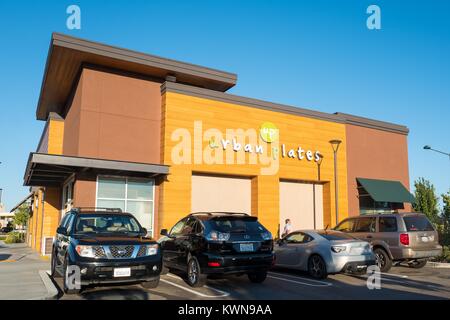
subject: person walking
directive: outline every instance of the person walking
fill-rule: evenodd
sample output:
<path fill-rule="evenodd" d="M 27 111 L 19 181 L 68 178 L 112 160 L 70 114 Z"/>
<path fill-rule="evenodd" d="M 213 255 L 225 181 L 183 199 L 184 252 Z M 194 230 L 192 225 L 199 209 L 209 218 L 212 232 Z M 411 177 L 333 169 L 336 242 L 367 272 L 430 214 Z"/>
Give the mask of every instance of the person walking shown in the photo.
<path fill-rule="evenodd" d="M 285 224 L 282 235 L 282 238 L 286 236 L 290 233 L 292 232 L 292 228 L 291 221 L 290 219 L 286 219 L 285 222 Z"/>

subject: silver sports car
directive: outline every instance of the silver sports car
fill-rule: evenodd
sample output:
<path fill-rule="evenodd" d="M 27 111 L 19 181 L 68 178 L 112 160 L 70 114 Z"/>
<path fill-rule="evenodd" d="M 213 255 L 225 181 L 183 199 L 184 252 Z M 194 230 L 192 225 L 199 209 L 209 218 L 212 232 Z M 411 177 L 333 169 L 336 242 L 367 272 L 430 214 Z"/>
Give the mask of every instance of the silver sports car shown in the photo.
<path fill-rule="evenodd" d="M 275 251 L 276 259 L 275 266 L 280 267 L 296 269 L 304 271 L 308 271 L 311 276 L 317 279 L 322 279 L 326 278 L 328 274 L 332 274 L 344 272 L 360 272 L 365 270 L 367 266 L 376 264 L 376 259 L 370 244 L 366 241 L 362 241 L 342 232 L 331 230 L 302 230 L 293 232 L 278 241 L 275 247 Z"/>

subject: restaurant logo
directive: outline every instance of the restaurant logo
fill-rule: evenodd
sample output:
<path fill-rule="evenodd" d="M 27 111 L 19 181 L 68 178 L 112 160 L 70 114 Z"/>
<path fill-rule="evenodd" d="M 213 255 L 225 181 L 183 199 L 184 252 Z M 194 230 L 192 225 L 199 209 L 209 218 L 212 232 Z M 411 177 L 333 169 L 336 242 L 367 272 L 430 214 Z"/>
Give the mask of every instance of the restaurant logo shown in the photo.
<path fill-rule="evenodd" d="M 260 130 L 260 135 L 263 141 L 267 143 L 272 143 L 279 140 L 279 130 L 276 126 L 276 125 L 270 122 L 266 122 L 261 125 Z"/>

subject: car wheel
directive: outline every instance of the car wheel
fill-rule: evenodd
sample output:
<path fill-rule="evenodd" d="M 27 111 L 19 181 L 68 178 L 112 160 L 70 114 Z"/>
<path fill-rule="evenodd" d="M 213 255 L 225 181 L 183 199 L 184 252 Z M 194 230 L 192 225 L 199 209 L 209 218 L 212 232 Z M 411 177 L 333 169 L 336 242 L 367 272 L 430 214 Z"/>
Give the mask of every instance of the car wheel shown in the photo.
<path fill-rule="evenodd" d="M 410 262 L 409 261 L 408 266 L 411 268 L 419 269 L 425 267 L 426 263 L 427 265 L 427 260 L 414 260 Z"/>
<path fill-rule="evenodd" d="M 264 282 L 267 277 L 267 271 L 261 271 L 263 272 L 259 272 L 249 273 L 248 276 L 249 280 L 253 283 L 260 283 Z"/>
<path fill-rule="evenodd" d="M 205 285 L 206 281 L 206 276 L 201 274 L 200 266 L 198 260 L 194 257 L 190 257 L 187 268 L 188 273 L 187 274 L 187 280 L 188 284 L 192 287 L 201 287 Z"/>
<path fill-rule="evenodd" d="M 387 272 L 391 269 L 392 265 L 392 261 L 387 253 L 384 249 L 380 248 L 376 248 L 374 251 L 376 257 L 376 261 L 377 265 L 380 269 L 381 272 Z"/>
<path fill-rule="evenodd" d="M 165 275 L 169 273 L 170 272 L 169 268 L 166 267 L 163 261 L 161 269 L 161 275 Z"/>
<path fill-rule="evenodd" d="M 150 289 L 158 287 L 160 279 L 159 275 L 158 277 L 150 281 L 146 281 L 141 283 L 141 286 L 146 289 Z"/>
<path fill-rule="evenodd" d="M 64 293 L 69 295 L 73 294 L 77 294 L 81 292 L 81 287 L 79 288 L 72 288 L 73 284 L 70 283 L 69 274 L 69 267 L 68 269 L 69 264 L 68 257 L 66 257 L 64 261 L 64 266 L 63 271 L 64 269 L 63 289 Z"/>
<path fill-rule="evenodd" d="M 313 278 L 318 279 L 324 279 L 328 276 L 325 262 L 322 257 L 318 255 L 314 255 L 312 256 L 311 256 L 308 262 L 308 272 Z"/>
<path fill-rule="evenodd" d="M 57 269 L 56 262 L 56 257 L 54 252 L 51 257 L 51 277 L 54 278 L 59 278 L 62 276 L 57 272 L 56 267 Z"/>

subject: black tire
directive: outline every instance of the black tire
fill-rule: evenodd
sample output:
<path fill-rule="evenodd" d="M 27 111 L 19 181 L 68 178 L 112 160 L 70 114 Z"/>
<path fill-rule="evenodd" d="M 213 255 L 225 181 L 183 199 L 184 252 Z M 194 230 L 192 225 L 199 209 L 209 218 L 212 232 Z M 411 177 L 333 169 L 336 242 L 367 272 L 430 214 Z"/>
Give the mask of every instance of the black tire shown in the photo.
<path fill-rule="evenodd" d="M 54 251 L 51 257 L 51 277 L 54 278 L 60 278 L 61 276 L 57 270 L 56 269 L 56 254 Z"/>
<path fill-rule="evenodd" d="M 68 266 L 69 264 L 68 257 L 66 256 L 63 267 L 63 290 L 65 294 L 70 295 L 77 294 L 81 292 L 81 288 L 79 289 L 73 289 L 68 287 Z"/>
<path fill-rule="evenodd" d="M 426 263 L 427 265 L 427 260 L 414 260 L 410 262 L 409 261 L 408 265 L 410 268 L 419 269 L 425 267 Z"/>
<path fill-rule="evenodd" d="M 267 271 L 260 271 L 262 272 L 257 272 L 249 273 L 248 276 L 249 280 L 253 283 L 261 283 L 265 281 L 267 277 Z"/>
<path fill-rule="evenodd" d="M 146 289 L 150 289 L 158 287 L 160 281 L 160 277 L 158 275 L 158 277 L 150 281 L 146 281 L 141 283 L 141 286 Z"/>
<path fill-rule="evenodd" d="M 187 283 L 192 287 L 200 287 L 205 286 L 207 277 L 203 274 L 201 274 L 201 271 L 199 263 L 196 257 L 190 257 L 188 261 L 187 270 Z"/>
<path fill-rule="evenodd" d="M 310 276 L 316 279 L 323 279 L 327 278 L 328 275 L 325 262 L 321 256 L 317 255 L 313 255 L 309 258 L 308 263 L 308 272 Z"/>
<path fill-rule="evenodd" d="M 376 248 L 374 251 L 376 258 L 376 262 L 381 272 L 388 272 L 391 268 L 393 263 L 388 254 L 384 249 L 380 248 Z"/>
<path fill-rule="evenodd" d="M 170 272 L 169 268 L 166 267 L 163 261 L 161 268 L 161 275 L 165 275 L 169 273 Z"/>

